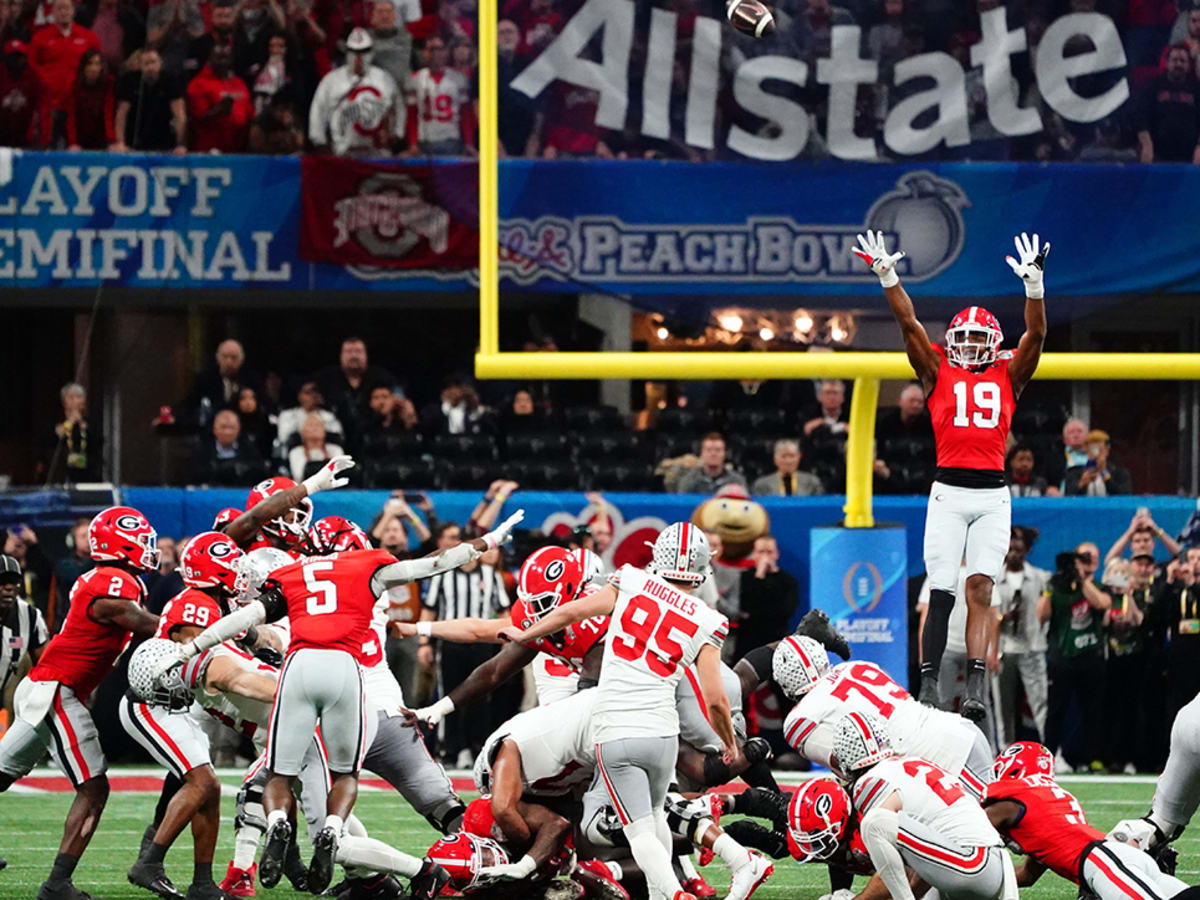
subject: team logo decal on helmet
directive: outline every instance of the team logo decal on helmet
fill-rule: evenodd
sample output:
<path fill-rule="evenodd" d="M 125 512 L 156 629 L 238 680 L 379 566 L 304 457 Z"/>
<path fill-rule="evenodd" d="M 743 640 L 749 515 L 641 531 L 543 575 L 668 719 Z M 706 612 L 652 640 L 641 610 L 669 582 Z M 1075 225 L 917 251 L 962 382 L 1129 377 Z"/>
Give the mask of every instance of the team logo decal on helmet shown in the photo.
<path fill-rule="evenodd" d="M 180 555 L 180 575 L 186 586 L 198 589 L 217 588 L 227 597 L 234 597 L 244 592 L 248 585 L 248 578 L 242 564 L 244 554 L 229 537 L 219 532 L 207 532 L 194 537 L 184 547 Z"/>
<path fill-rule="evenodd" d="M 518 575 L 517 588 L 518 599 L 522 601 L 535 621 L 543 617 L 562 603 L 569 602 L 576 597 L 584 583 L 584 574 L 578 559 L 567 549 L 556 546 L 547 546 L 536 551 L 525 560 Z"/>
<path fill-rule="evenodd" d="M 130 507 L 117 506 L 101 511 L 90 522 L 88 530 L 89 554 L 95 561 L 124 562 L 139 570 L 147 571 L 158 567 L 160 552 L 157 547 L 157 532 L 142 513 Z"/>
<path fill-rule="evenodd" d="M 810 780 L 794 793 L 788 807 L 787 818 L 789 850 L 794 858 L 801 861 L 827 859 L 833 855 L 846 834 L 850 818 L 851 803 L 845 789 L 833 778 L 823 777 Z"/>
<path fill-rule="evenodd" d="M 1022 778 L 1034 775 L 1043 775 L 1054 776 L 1054 757 L 1046 747 L 1039 743 L 1030 741 L 1022 741 L 1011 744 L 999 753 L 993 765 L 993 772 L 996 779 L 1015 778 Z"/>

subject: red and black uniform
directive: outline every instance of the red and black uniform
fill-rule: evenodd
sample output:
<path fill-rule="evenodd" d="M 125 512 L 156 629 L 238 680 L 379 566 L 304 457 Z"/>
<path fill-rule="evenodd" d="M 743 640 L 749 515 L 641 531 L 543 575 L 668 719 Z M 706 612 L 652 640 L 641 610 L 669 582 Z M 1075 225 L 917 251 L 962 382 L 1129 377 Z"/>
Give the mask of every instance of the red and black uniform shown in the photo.
<path fill-rule="evenodd" d="M 212 596 L 193 588 L 187 588 L 172 598 L 164 605 L 154 637 L 158 638 L 169 639 L 176 628 L 184 626 L 194 626 L 204 629 L 215 623 L 224 613 L 219 603 Z"/>
<path fill-rule="evenodd" d="M 1026 855 L 1033 857 L 1060 876 L 1078 884 L 1083 858 L 1095 842 L 1104 840 L 1105 835 L 1089 825 L 1076 799 L 1046 775 L 1034 775 L 1023 778 L 1004 778 L 994 781 L 987 786 L 982 802 L 985 808 L 1001 800 L 1012 801 L 1022 809 L 1019 819 L 1005 831 L 1005 836 L 1018 845 Z"/>
<path fill-rule="evenodd" d="M 944 484 L 974 488 L 1003 487 L 1006 445 L 1016 404 L 1009 368 L 1012 352 L 1002 350 L 991 365 L 975 368 L 951 365 L 942 346 L 932 345 L 940 360 L 935 383 L 926 401 L 935 435 L 938 468 L 936 480 Z"/>

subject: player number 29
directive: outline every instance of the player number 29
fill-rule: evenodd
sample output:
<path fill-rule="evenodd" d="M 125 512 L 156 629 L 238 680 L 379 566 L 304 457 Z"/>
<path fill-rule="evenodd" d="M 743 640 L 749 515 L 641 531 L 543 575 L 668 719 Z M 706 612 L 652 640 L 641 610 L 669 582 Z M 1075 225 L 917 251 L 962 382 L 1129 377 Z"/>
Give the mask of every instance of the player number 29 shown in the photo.
<path fill-rule="evenodd" d="M 316 577 L 317 573 L 332 569 L 334 565 L 333 561 L 328 560 L 310 563 L 302 567 L 306 587 L 311 592 L 306 599 L 306 612 L 313 616 L 331 613 L 337 610 L 337 587 L 334 582 Z"/>
<path fill-rule="evenodd" d="M 993 382 L 978 382 L 973 385 L 972 398 L 974 408 L 968 416 L 968 384 L 960 381 L 952 385 L 955 398 L 955 415 L 953 421 L 954 427 L 968 427 L 973 424 L 977 428 L 996 428 L 999 422 L 1001 407 L 1001 397 L 1000 386 Z"/>

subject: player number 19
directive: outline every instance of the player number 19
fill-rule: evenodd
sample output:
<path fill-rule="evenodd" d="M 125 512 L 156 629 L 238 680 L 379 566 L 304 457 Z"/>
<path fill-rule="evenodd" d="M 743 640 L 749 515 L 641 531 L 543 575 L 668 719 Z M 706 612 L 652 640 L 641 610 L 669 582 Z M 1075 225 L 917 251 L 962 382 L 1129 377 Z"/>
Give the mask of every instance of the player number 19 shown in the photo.
<path fill-rule="evenodd" d="M 337 588 L 334 582 L 316 577 L 316 573 L 332 569 L 334 565 L 333 560 L 311 562 L 302 567 L 306 587 L 311 593 L 306 599 L 306 612 L 310 615 L 320 615 L 334 612 L 337 608 Z"/>
<path fill-rule="evenodd" d="M 977 428 L 996 428 L 999 422 L 1001 407 L 1000 386 L 993 382 L 978 382 L 973 385 L 973 404 L 975 408 L 968 417 L 968 384 L 960 381 L 953 384 L 953 391 L 955 398 L 955 415 L 953 421 L 954 427 L 968 427 L 973 424 Z"/>

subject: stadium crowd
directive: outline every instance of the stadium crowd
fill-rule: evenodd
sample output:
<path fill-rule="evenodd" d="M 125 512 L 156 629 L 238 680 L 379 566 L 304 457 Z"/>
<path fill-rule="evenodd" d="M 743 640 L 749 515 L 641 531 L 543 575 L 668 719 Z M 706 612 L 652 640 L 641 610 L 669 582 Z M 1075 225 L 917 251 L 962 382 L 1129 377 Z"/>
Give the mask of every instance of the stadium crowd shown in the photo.
<path fill-rule="evenodd" d="M 0 7 L 0 147 L 83 150 L 292 154 L 306 149 L 358 155 L 473 155 L 476 151 L 476 0 L 20 0 L 1 0 Z M 765 52 L 805 60 L 811 66 L 829 51 L 832 26 L 858 25 L 862 54 L 880 65 L 879 85 L 860 85 L 855 130 L 860 137 L 875 137 L 880 159 L 888 155 L 881 136 L 887 113 L 907 95 L 888 88 L 891 69 L 903 58 L 924 52 L 945 51 L 966 68 L 970 145 L 930 151 L 933 158 L 1116 162 L 1200 161 L 1200 86 L 1200 10 L 1193 1 L 1039 0 L 1007 4 L 1014 28 L 1022 25 L 1032 51 L 1055 15 L 1098 11 L 1110 15 L 1122 31 L 1132 99 L 1095 125 L 1065 121 L 1043 102 L 1027 61 L 1013 68 L 1020 106 L 1038 108 L 1045 126 L 1038 134 L 1006 139 L 989 123 L 982 69 L 969 66 L 969 48 L 980 39 L 979 15 L 1000 5 L 996 0 L 961 3 L 938 0 L 787 0 L 775 5 L 779 31 L 762 42 L 726 29 L 723 67 Z M 553 39 L 582 4 L 579 0 L 509 0 L 501 5 L 499 26 L 501 151 L 507 156 L 712 159 L 733 153 L 596 126 L 599 92 L 557 80 L 534 101 L 510 84 Z M 356 78 L 373 87 L 380 105 L 364 140 L 340 138 L 334 118 Z M 682 41 L 671 89 L 681 107 L 687 90 L 690 37 L 700 3 L 674 3 Z M 824 121 L 825 86 L 813 84 L 798 96 L 817 126 Z M 819 134 L 805 149 L 806 158 L 829 155 Z M 739 119 L 737 111 L 728 110 L 722 128 Z"/>

